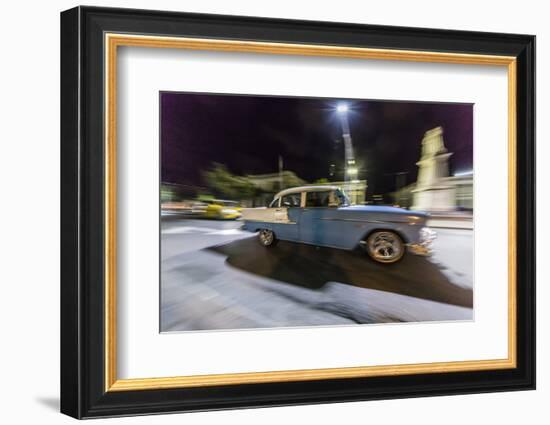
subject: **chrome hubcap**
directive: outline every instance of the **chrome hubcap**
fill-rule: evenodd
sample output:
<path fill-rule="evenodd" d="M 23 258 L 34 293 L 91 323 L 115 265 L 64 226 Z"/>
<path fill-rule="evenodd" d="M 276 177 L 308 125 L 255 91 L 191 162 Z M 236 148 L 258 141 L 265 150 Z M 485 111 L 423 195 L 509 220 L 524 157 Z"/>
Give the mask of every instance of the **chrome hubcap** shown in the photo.
<path fill-rule="evenodd" d="M 369 253 L 375 260 L 383 262 L 390 262 L 398 259 L 401 255 L 403 248 L 403 246 L 398 236 L 390 232 L 376 232 L 368 238 L 368 245 Z"/>
<path fill-rule="evenodd" d="M 259 238 L 262 244 L 268 246 L 266 245 L 270 245 L 273 241 L 274 236 L 272 231 L 266 229 L 262 229 L 259 234 Z"/>

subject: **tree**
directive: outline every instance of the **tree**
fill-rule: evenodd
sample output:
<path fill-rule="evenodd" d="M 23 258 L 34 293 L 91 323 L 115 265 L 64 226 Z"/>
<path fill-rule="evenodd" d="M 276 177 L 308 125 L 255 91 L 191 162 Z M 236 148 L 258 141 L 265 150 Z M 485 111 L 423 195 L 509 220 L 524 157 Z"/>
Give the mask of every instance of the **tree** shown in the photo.
<path fill-rule="evenodd" d="M 247 177 L 234 175 L 229 171 L 225 165 L 217 163 L 214 163 L 213 167 L 209 170 L 203 173 L 204 180 L 210 189 L 219 196 L 233 200 L 241 200 L 254 198 L 256 194 L 256 188 Z"/>
<path fill-rule="evenodd" d="M 318 179 L 313 183 L 318 184 L 328 184 L 331 182 L 326 178 L 320 178 Z"/>

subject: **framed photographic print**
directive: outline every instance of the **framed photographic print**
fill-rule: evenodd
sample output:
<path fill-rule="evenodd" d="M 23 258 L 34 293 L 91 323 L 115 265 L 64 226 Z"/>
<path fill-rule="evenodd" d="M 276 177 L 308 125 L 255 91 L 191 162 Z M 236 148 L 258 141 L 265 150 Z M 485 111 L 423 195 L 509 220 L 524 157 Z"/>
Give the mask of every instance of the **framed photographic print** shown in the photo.
<path fill-rule="evenodd" d="M 535 388 L 534 36 L 86 7 L 78 7 L 61 13 L 61 190 L 62 194 L 61 369 L 61 412 L 79 418 L 530 389 Z"/>

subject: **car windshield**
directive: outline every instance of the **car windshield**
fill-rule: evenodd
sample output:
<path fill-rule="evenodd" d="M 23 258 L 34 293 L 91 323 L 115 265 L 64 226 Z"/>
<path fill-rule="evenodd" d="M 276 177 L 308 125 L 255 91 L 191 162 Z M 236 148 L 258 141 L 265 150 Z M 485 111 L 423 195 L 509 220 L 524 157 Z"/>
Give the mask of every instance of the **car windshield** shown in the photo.
<path fill-rule="evenodd" d="M 284 207 L 300 207 L 301 197 L 301 193 L 292 193 L 286 195 L 281 198 L 281 206 Z"/>

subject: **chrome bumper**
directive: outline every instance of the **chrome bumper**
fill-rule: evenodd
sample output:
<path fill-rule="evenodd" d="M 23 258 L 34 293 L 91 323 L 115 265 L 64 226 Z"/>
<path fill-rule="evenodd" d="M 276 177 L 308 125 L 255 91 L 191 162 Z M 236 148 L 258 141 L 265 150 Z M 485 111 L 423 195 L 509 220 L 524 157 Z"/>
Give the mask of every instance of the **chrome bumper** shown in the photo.
<path fill-rule="evenodd" d="M 430 256 L 433 252 L 431 246 L 433 242 L 437 236 L 436 232 L 427 227 L 425 227 L 420 230 L 420 238 L 419 242 L 407 244 L 408 250 L 413 254 L 423 256 Z"/>

